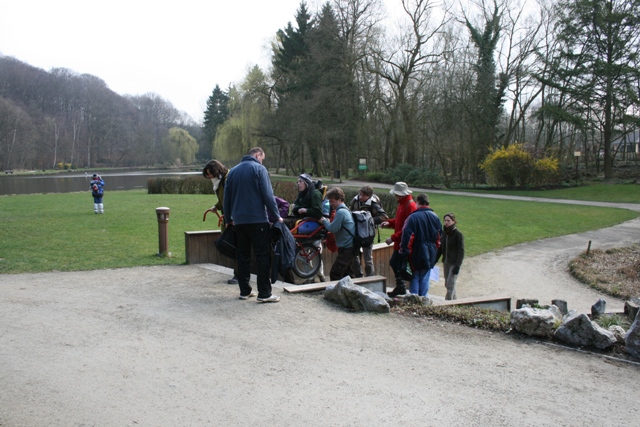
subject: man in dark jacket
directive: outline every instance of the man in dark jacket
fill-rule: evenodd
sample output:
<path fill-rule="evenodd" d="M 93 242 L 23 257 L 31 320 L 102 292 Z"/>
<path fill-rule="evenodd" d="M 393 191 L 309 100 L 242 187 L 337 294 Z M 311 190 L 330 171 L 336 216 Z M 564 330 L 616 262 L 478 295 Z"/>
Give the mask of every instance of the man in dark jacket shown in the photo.
<path fill-rule="evenodd" d="M 276 218 L 281 221 L 267 169 L 262 164 L 266 154 L 260 147 L 254 147 L 242 159 L 240 163 L 230 170 L 228 174 L 224 191 L 224 218 L 227 225 L 234 224 L 237 235 L 237 248 L 238 252 L 237 267 L 238 282 L 240 289 L 240 299 L 245 300 L 256 295 L 249 284 L 251 256 L 252 248 L 255 255 L 257 267 L 258 302 L 278 302 L 280 298 L 272 294 L 270 278 L 270 229 L 269 218 Z"/>
<path fill-rule="evenodd" d="M 360 210 L 370 212 L 374 222 L 377 228 L 383 221 L 388 220 L 388 216 L 382 207 L 380 200 L 373 192 L 373 188 L 368 185 L 363 185 L 360 189 L 358 194 L 351 200 L 350 207 L 351 212 Z M 372 245 L 362 248 L 362 255 L 365 265 L 365 276 L 373 276 L 375 272 L 373 261 Z M 358 255 L 354 261 L 354 270 L 357 277 L 362 277 L 362 268 L 360 258 Z"/>
<path fill-rule="evenodd" d="M 413 272 L 413 278 L 410 283 L 410 293 L 422 296 L 427 296 L 429 288 L 430 272 L 436 262 L 437 247 L 440 240 L 442 226 L 439 218 L 429 206 L 429 200 L 427 195 L 423 193 L 417 196 L 417 209 L 409 216 L 405 222 L 401 240 L 400 251 L 401 256 L 406 257 L 410 257 L 409 261 Z"/>

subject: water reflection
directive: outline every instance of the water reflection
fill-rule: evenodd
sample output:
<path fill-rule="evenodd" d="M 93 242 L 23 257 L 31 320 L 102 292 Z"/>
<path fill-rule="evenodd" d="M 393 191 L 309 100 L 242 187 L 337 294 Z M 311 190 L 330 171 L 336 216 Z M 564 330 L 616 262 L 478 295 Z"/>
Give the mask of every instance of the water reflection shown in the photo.
<path fill-rule="evenodd" d="M 0 175 L 0 195 L 17 194 L 56 193 L 62 193 L 84 191 L 89 191 L 89 185 L 93 172 L 74 172 L 70 173 L 45 175 Z M 121 190 L 142 189 L 147 189 L 147 179 L 153 177 L 163 177 L 196 175 L 201 175 L 200 171 L 146 171 L 98 171 L 105 181 L 105 192 Z"/>

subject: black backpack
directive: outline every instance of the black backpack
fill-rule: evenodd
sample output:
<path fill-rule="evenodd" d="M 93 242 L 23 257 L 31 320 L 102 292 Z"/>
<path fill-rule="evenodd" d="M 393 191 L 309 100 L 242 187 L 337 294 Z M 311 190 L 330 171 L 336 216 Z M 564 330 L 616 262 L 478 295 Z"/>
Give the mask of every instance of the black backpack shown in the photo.
<path fill-rule="evenodd" d="M 375 226 L 372 215 L 369 211 L 360 210 L 351 212 L 351 214 L 355 224 L 355 235 L 351 234 L 345 227 L 345 229 L 354 239 L 354 247 L 359 248 L 372 246 L 376 233 Z"/>

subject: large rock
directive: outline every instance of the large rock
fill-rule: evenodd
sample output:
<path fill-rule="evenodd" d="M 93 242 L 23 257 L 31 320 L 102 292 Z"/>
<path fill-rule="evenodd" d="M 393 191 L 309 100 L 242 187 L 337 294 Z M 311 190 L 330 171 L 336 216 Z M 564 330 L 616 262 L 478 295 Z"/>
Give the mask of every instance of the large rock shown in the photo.
<path fill-rule="evenodd" d="M 613 333 L 601 327 L 589 319 L 587 315 L 583 313 L 567 317 L 561 326 L 555 331 L 555 337 L 560 340 L 574 345 L 585 346 L 593 346 L 600 349 L 605 349 L 615 344 L 616 339 Z"/>
<path fill-rule="evenodd" d="M 516 331 L 532 336 L 548 337 L 547 336 L 552 336 L 557 319 L 553 312 L 546 309 L 538 309 L 527 307 L 524 308 L 513 310 L 510 315 L 510 322 L 512 326 Z"/>
<path fill-rule="evenodd" d="M 602 299 L 599 299 L 593 306 L 592 304 L 591 310 L 592 318 L 595 318 L 605 314 L 606 310 L 606 300 Z"/>
<path fill-rule="evenodd" d="M 526 306 L 533 307 L 533 306 L 538 304 L 540 300 L 536 299 L 520 299 L 516 300 L 516 309 L 520 309 Z"/>
<path fill-rule="evenodd" d="M 629 300 L 625 302 L 624 311 L 625 315 L 632 321 L 635 319 L 637 315 L 640 310 L 640 299 L 634 297 Z"/>
<path fill-rule="evenodd" d="M 630 328 L 627 332 L 625 336 L 625 348 L 627 352 L 634 357 L 640 359 L 640 314 L 638 314 Z"/>
<path fill-rule="evenodd" d="M 562 321 L 566 313 L 562 313 L 562 311 L 559 307 L 554 304 L 552 304 L 548 309 L 549 311 L 555 318 L 558 322 Z"/>
<path fill-rule="evenodd" d="M 614 336 L 615 337 L 618 344 L 624 344 L 625 342 L 625 336 L 626 334 L 625 329 L 618 325 L 610 325 L 608 329 Z"/>
<path fill-rule="evenodd" d="M 335 302 L 347 308 L 362 311 L 369 311 L 379 313 L 390 313 L 390 306 L 384 298 L 368 289 L 358 285 L 353 284 L 351 278 L 347 276 L 339 281 L 335 286 L 331 285 L 326 288 L 324 294 L 325 299 Z"/>
<path fill-rule="evenodd" d="M 554 299 L 553 301 L 552 299 L 552 304 L 556 306 L 560 310 L 563 315 L 563 316 L 568 314 L 568 305 L 566 301 L 564 300 L 558 299 Z"/>

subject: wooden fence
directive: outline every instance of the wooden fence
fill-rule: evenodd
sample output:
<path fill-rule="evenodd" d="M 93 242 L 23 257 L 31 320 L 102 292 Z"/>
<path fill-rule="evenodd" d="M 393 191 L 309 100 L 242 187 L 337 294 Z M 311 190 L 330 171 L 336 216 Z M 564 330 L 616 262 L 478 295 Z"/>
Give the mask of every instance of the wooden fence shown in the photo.
<path fill-rule="evenodd" d="M 229 258 L 224 256 L 218 252 L 214 244 L 221 234 L 220 230 L 208 230 L 204 231 L 189 231 L 185 232 L 185 243 L 186 261 L 188 264 L 211 263 L 231 268 L 234 267 L 235 262 Z M 393 252 L 393 245 L 389 246 L 384 243 L 380 243 L 373 246 L 373 257 L 375 273 L 388 278 L 393 278 L 394 276 L 388 262 Z M 324 248 L 322 253 L 324 272 L 327 277 L 337 255 Z M 252 263 L 252 270 L 256 264 Z"/>

